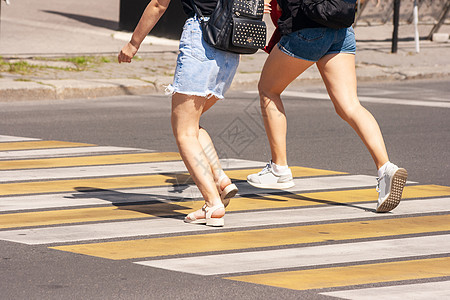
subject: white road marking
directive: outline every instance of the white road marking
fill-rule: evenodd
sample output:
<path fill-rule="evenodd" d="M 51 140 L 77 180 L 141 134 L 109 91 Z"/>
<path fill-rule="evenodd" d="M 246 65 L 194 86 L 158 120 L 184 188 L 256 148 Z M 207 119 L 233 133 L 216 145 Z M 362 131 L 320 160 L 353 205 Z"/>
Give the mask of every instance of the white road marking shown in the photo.
<path fill-rule="evenodd" d="M 362 96 L 358 96 L 359 100 L 362 102 L 378 103 L 385 104 L 393 104 L 415 106 L 435 107 L 446 108 L 450 108 L 450 102 L 445 102 L 426 100 L 427 101 L 419 100 L 415 100 L 395 98 L 372 97 Z M 289 91 L 285 91 L 281 94 L 284 96 L 304 98 L 312 99 L 329 100 L 328 94 L 322 93 L 303 92 Z M 247 91 L 246 93 L 252 94 L 256 94 L 256 91 Z"/>
<path fill-rule="evenodd" d="M 403 258 L 424 255 L 445 254 L 450 248 L 450 235 L 433 236 L 364 242 L 347 243 L 341 244 L 271 250 L 224 254 L 179 258 L 155 260 L 136 262 L 138 264 L 175 271 L 201 275 L 219 275 L 244 272 L 265 271 L 274 269 L 293 268 L 331 264 L 355 262 L 384 259 Z M 217 262 L 220 262 L 220 268 L 217 267 Z"/>
<path fill-rule="evenodd" d="M 360 300 L 386 299 L 393 300 L 400 300 L 411 299 L 418 300 L 441 299 L 450 299 L 450 281 L 441 281 L 439 282 L 432 282 L 422 283 L 391 286 L 372 288 L 368 288 L 353 290 L 338 291 L 322 293 L 321 294 L 326 296 L 337 297 L 341 299 Z"/>
<path fill-rule="evenodd" d="M 160 161 L 158 162 L 126 164 L 95 166 L 69 167 L 60 167 L 48 169 L 33 169 L 0 171 L 0 182 L 5 183 L 19 181 L 33 181 L 59 179 L 99 177 L 136 175 L 165 173 L 182 172 L 188 172 L 183 161 Z M 263 162 L 235 159 L 223 159 L 221 162 L 223 168 L 259 168 L 264 166 Z"/>
<path fill-rule="evenodd" d="M 0 197 L 0 211 L 6 211 L 40 209 L 63 207 L 71 207 L 91 205 L 99 205 L 119 203 L 153 201 L 161 201 L 168 202 L 179 199 L 201 199 L 202 195 L 195 185 L 172 185 L 168 186 L 144 188 L 122 189 L 113 189 L 94 191 L 88 189 L 95 189 L 95 186 L 87 187 L 86 192 L 81 192 L 75 191 L 67 193 L 61 193 L 38 195 L 8 196 Z M 310 191 L 318 191 L 332 189 L 343 189 L 369 187 L 375 187 L 376 181 L 375 177 L 363 175 L 342 175 L 338 176 L 332 176 L 305 178 L 294 178 L 295 186 L 286 191 L 293 193 L 298 193 Z M 280 193 L 280 190 L 273 190 L 259 189 L 251 186 L 246 182 L 235 182 L 239 190 L 238 195 L 246 195 L 250 194 L 265 195 L 276 192 Z"/>
<path fill-rule="evenodd" d="M 155 235 L 166 234 L 179 234 L 193 232 L 203 232 L 209 230 L 219 230 L 214 228 L 183 223 L 181 218 L 155 218 L 133 221 L 113 222 L 79 225 L 58 226 L 45 228 L 20 229 L 0 231 L 0 240 L 3 240 L 27 244 L 42 244 L 71 242 L 93 240 Z M 375 203 L 367 203 L 353 206 L 331 206 L 312 208 L 275 210 L 234 213 L 228 213 L 225 218 L 226 229 L 251 229 L 251 227 L 296 224 L 337 220 L 349 220 L 363 218 L 376 218 L 385 217 L 387 214 L 379 214 L 369 211 L 375 208 Z M 398 216 L 414 214 L 418 212 L 425 213 L 445 212 L 450 211 L 450 198 L 438 198 L 434 199 L 404 201 L 392 214 Z"/>
<path fill-rule="evenodd" d="M 31 141 L 36 141 L 41 139 L 32 138 L 22 137 L 11 136 L 1 135 L 0 135 L 0 142 L 14 142 Z"/>
<path fill-rule="evenodd" d="M 101 146 L 90 146 L 88 147 L 76 147 L 49 149 L 24 150 L 4 151 L 0 151 L 0 160 L 21 159 L 35 159 L 40 158 L 63 157 L 74 156 L 95 155 L 112 153 L 117 152 L 155 152 L 148 150 L 133 148 L 123 147 Z"/>

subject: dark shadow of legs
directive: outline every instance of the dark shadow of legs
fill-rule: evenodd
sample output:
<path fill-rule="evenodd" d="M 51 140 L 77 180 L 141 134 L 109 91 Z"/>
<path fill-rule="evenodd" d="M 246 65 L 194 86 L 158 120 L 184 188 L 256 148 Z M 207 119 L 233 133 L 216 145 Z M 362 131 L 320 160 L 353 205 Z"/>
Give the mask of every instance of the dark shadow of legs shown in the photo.
<path fill-rule="evenodd" d="M 151 216 L 180 219 L 184 217 L 186 214 L 177 211 L 189 209 L 192 207 L 182 206 L 182 200 L 176 199 L 177 202 L 171 202 L 174 198 L 168 196 L 153 194 L 130 193 L 92 187 L 76 187 L 75 189 L 78 193 L 66 198 L 77 199 L 96 198 L 107 201 L 121 210 L 127 210 L 147 214 Z"/>

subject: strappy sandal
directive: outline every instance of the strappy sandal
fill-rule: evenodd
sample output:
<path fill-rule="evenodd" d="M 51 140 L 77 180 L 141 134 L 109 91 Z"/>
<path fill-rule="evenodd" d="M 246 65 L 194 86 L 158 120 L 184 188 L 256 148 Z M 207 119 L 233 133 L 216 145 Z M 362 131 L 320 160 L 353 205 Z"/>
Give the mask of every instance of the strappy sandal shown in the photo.
<path fill-rule="evenodd" d="M 224 207 L 228 207 L 231 198 L 235 196 L 237 194 L 238 190 L 237 186 L 235 184 L 231 183 L 228 185 L 222 190 L 221 191 L 220 184 L 224 178 L 228 178 L 227 174 L 223 174 L 216 183 L 216 185 L 220 195 L 222 203 L 223 203 Z"/>
<path fill-rule="evenodd" d="M 217 210 L 221 208 L 225 208 L 223 204 L 219 204 L 212 207 L 209 207 L 205 204 L 202 208 L 202 209 L 205 213 L 205 218 L 203 218 L 197 219 L 194 215 L 195 212 L 190 213 L 185 217 L 184 222 L 192 224 L 207 224 L 205 225 L 210 226 L 217 227 L 224 226 L 224 216 L 223 216 L 219 218 L 212 217 L 212 214 Z"/>

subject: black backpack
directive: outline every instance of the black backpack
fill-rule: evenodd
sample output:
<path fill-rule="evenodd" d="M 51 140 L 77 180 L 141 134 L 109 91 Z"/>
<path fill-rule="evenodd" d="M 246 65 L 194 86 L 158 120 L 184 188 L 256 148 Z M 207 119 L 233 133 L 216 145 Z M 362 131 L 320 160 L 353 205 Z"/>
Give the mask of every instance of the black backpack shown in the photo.
<path fill-rule="evenodd" d="M 307 17 L 315 22 L 327 27 L 339 29 L 340 28 L 346 28 L 352 25 L 354 21 L 355 17 L 356 4 L 356 0 L 298 0 L 302 3 L 300 7 Z"/>
<path fill-rule="evenodd" d="M 208 19 L 205 18 L 192 0 L 191 3 L 200 20 L 203 33 L 203 38 L 206 42 L 214 47 L 225 51 L 243 54 L 252 54 L 265 47 L 266 40 L 266 26 L 264 21 L 262 21 L 264 10 L 264 0 L 218 0 L 217 5 L 214 11 Z"/>

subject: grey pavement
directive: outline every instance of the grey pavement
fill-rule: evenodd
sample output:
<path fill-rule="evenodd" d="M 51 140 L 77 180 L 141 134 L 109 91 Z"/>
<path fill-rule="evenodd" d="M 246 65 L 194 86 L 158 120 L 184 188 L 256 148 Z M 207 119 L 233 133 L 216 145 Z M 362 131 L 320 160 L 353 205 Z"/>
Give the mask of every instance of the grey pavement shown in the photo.
<path fill-rule="evenodd" d="M 135 60 L 130 64 L 117 64 L 116 55 L 132 34 L 118 30 L 120 0 L 77 1 L 73 0 L 60 1 L 54 0 L 33 1 L 29 0 L 11 0 L 11 5 L 7 6 L 2 0 L 0 39 L 0 100 L 5 101 L 44 99 L 89 98 L 115 95 L 164 93 L 164 86 L 171 83 L 178 51 L 178 41 L 150 36 L 145 41 L 141 47 Z M 448 78 L 450 68 L 450 43 L 448 38 L 440 42 L 425 40 L 432 27 L 429 23 L 419 25 L 420 43 L 420 53 L 415 52 L 414 29 L 412 24 L 404 24 L 400 25 L 398 51 L 395 55 L 391 53 L 392 24 L 370 26 L 362 22 L 355 27 L 357 42 L 357 76 L 359 81 L 384 81 L 435 78 Z M 255 90 L 263 64 L 267 56 L 262 50 L 255 54 L 242 56 L 240 65 L 232 86 L 233 90 L 248 89 Z M 293 84 L 300 86 L 320 82 L 320 75 L 316 67 L 312 67 L 299 77 Z M 450 31 L 450 24 L 444 24 L 438 32 L 447 35 Z M 270 34 L 273 28 L 270 18 L 266 18 Z"/>

